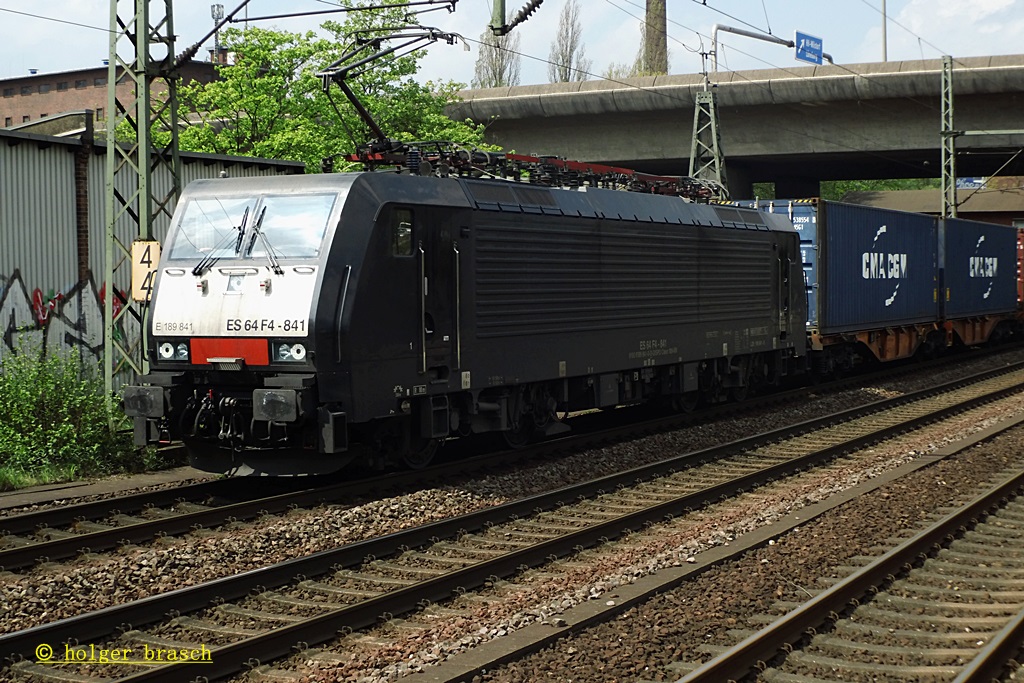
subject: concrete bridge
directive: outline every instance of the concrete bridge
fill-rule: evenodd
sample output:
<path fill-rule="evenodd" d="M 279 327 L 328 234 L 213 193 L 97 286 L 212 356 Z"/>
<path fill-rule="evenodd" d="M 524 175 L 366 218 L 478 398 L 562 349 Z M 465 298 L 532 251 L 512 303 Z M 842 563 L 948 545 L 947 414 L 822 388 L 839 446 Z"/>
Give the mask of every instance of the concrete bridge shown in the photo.
<path fill-rule="evenodd" d="M 817 196 L 820 180 L 937 177 L 941 174 L 941 59 L 714 73 L 710 77 L 718 94 L 721 138 L 732 196 L 750 196 L 752 182 L 775 182 L 778 197 Z M 508 150 L 626 166 L 653 173 L 684 175 L 688 172 L 695 96 L 703 87 L 702 75 L 673 75 L 610 81 L 605 80 L 463 91 L 464 101 L 450 108 L 454 117 L 488 123 L 488 140 Z M 953 72 L 955 125 L 958 130 L 1024 130 L 1024 55 L 955 59 Z M 1024 135 L 958 137 L 958 176 L 1024 174 L 1024 154 L 1000 169 L 1024 144 Z"/>

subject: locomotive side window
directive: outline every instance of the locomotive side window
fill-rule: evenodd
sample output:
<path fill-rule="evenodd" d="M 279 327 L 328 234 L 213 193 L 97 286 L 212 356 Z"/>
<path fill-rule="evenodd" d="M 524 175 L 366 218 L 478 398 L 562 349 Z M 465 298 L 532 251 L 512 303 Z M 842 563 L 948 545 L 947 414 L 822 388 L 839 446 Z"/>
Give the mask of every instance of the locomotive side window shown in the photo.
<path fill-rule="evenodd" d="M 392 253 L 396 256 L 411 256 L 413 252 L 413 214 L 411 209 L 403 208 L 394 208 L 391 213 L 391 231 Z"/>

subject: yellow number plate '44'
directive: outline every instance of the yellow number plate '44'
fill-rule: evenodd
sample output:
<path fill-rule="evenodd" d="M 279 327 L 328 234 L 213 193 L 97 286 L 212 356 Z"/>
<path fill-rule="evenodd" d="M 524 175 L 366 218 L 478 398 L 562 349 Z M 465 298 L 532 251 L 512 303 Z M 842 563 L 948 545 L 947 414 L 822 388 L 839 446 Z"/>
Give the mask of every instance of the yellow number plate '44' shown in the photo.
<path fill-rule="evenodd" d="M 139 302 L 148 302 L 151 298 L 156 271 L 159 264 L 161 247 L 160 243 L 156 241 L 146 241 L 140 240 L 132 243 L 132 271 L 131 275 L 132 287 L 132 298 Z"/>

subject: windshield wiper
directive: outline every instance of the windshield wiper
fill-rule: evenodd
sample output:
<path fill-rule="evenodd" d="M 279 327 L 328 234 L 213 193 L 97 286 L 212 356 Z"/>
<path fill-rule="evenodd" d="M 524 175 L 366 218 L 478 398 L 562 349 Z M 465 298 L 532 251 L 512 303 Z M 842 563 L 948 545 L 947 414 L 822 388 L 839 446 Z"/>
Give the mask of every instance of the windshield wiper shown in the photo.
<path fill-rule="evenodd" d="M 253 232 L 246 250 L 246 256 L 250 256 L 257 238 L 259 239 L 264 249 L 272 271 L 276 274 L 280 275 L 284 272 L 278 261 L 276 256 L 269 242 L 261 228 L 268 207 L 264 205 L 256 222 L 253 228 Z"/>
<path fill-rule="evenodd" d="M 204 271 L 220 259 L 220 256 L 214 256 L 217 252 L 228 239 L 225 238 L 213 248 L 209 254 L 205 255 L 192 271 L 193 276 L 201 276 Z M 237 236 L 235 242 L 234 254 L 238 253 L 242 245 L 245 228 L 250 209 L 250 207 L 246 205 L 240 225 L 236 226 Z"/>
<path fill-rule="evenodd" d="M 246 224 L 250 209 L 251 208 L 247 205 L 245 209 L 241 223 L 237 228 L 238 232 L 234 251 L 235 255 L 239 253 L 242 245 Z"/>

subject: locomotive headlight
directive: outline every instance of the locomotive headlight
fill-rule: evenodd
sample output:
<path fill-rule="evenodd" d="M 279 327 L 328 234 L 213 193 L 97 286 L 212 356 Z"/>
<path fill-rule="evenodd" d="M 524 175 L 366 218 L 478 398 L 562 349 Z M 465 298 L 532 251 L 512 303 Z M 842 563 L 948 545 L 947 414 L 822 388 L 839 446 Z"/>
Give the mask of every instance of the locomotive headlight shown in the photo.
<path fill-rule="evenodd" d="M 160 359 L 166 361 L 189 361 L 189 347 L 187 343 L 183 341 L 175 343 L 167 341 L 158 344 L 157 352 Z"/>
<path fill-rule="evenodd" d="M 282 342 L 275 342 L 273 356 L 275 360 L 282 362 L 303 362 L 306 357 L 306 348 L 302 343 Z"/>

